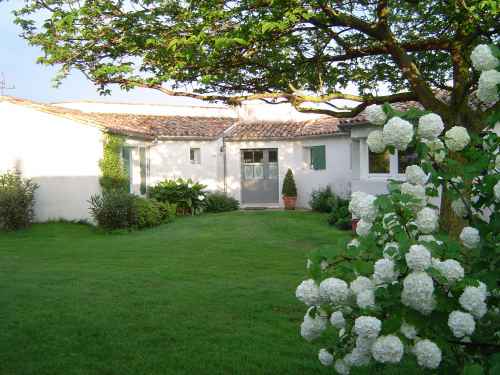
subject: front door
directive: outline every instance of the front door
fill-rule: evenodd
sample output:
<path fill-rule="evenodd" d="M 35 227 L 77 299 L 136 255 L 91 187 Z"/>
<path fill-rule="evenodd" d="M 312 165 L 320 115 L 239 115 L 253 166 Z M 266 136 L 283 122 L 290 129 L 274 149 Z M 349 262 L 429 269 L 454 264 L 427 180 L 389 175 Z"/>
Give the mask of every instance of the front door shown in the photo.
<path fill-rule="evenodd" d="M 279 203 L 279 198 L 278 160 L 278 149 L 250 149 L 241 151 L 242 169 L 242 204 L 262 204 Z"/>

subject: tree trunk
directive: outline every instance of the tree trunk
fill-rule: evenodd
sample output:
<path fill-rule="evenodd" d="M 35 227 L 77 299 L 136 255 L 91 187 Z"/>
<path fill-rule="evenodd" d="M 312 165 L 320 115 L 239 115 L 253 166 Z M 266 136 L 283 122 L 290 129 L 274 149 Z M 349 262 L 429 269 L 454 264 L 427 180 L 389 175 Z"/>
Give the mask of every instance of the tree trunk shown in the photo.
<path fill-rule="evenodd" d="M 456 216 L 451 208 L 451 204 L 452 200 L 446 186 L 443 186 L 443 189 L 441 197 L 440 218 L 440 230 L 445 233 L 452 238 L 458 239 L 459 235 L 461 231 L 464 226 L 464 220 Z"/>

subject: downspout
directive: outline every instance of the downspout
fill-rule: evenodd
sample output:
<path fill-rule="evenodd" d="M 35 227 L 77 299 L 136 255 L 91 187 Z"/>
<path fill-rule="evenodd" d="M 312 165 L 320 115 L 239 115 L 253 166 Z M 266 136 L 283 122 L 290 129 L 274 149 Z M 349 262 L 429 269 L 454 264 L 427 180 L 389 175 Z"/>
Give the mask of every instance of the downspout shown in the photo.
<path fill-rule="evenodd" d="M 221 151 L 223 154 L 223 185 L 224 193 L 227 193 L 227 160 L 226 139 L 226 135 L 231 132 L 234 127 L 238 125 L 238 121 L 237 121 L 222 133 L 222 142 Z"/>

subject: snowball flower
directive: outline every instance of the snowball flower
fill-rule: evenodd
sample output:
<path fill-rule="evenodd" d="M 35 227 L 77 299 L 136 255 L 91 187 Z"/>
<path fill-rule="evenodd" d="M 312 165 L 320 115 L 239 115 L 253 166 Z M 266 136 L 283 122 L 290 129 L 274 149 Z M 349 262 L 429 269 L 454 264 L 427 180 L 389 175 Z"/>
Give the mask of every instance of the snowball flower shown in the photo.
<path fill-rule="evenodd" d="M 475 329 L 475 322 L 473 317 L 471 314 L 460 311 L 453 311 L 449 316 L 448 325 L 452 332 L 455 337 L 460 338 L 472 335 Z"/>
<path fill-rule="evenodd" d="M 391 259 L 383 258 L 376 261 L 374 265 L 373 280 L 376 285 L 385 284 L 390 284 L 397 280 L 398 274 L 394 268 L 394 261 Z"/>
<path fill-rule="evenodd" d="M 493 70 L 488 70 L 481 73 L 478 83 L 477 95 L 480 101 L 484 103 L 494 103 L 498 101 L 499 97 L 497 86 L 500 82 L 500 72 Z"/>
<path fill-rule="evenodd" d="M 494 188 L 494 192 L 495 200 L 498 202 L 500 202 L 500 181 L 499 181 L 495 184 Z"/>
<path fill-rule="evenodd" d="M 348 208 L 351 213 L 353 217 L 354 218 L 358 218 L 359 220 L 359 216 L 356 215 L 357 212 L 359 212 L 359 208 L 361 201 L 363 201 L 368 194 L 365 193 L 360 191 L 358 191 L 352 193 Z"/>
<path fill-rule="evenodd" d="M 352 239 L 347 245 L 348 250 L 350 248 L 355 248 L 359 247 L 360 243 L 359 240 L 355 239 Z"/>
<path fill-rule="evenodd" d="M 479 231 L 475 228 L 471 227 L 464 227 L 459 237 L 462 242 L 464 246 L 470 249 L 476 248 L 479 245 L 480 239 Z"/>
<path fill-rule="evenodd" d="M 389 242 L 385 244 L 383 251 L 383 257 L 387 259 L 395 259 L 399 257 L 399 244 L 396 242 Z"/>
<path fill-rule="evenodd" d="M 383 110 L 383 107 L 380 105 L 374 105 L 376 104 L 368 106 L 365 110 L 365 114 L 367 119 L 369 123 L 371 123 L 375 125 L 382 125 L 386 122 L 387 118 L 387 116 Z"/>
<path fill-rule="evenodd" d="M 198 200 L 202 201 L 206 198 L 202 195 L 199 195 L 198 198 Z"/>
<path fill-rule="evenodd" d="M 435 301 L 433 296 L 434 288 L 434 284 L 432 279 L 426 272 L 413 272 L 406 276 L 403 282 L 403 290 L 401 296 L 401 300 L 404 305 L 412 308 L 420 312 L 425 315 L 429 314 L 435 308 Z"/>
<path fill-rule="evenodd" d="M 371 345 L 370 347 L 367 351 L 363 348 L 357 347 L 353 348 L 352 352 L 347 355 L 346 355 L 344 359 L 349 366 L 356 367 L 364 366 L 369 364 L 371 357 Z"/>
<path fill-rule="evenodd" d="M 356 226 L 356 232 L 358 235 L 362 237 L 367 236 L 370 232 L 372 225 L 372 223 L 361 219 L 362 220 L 359 220 Z"/>
<path fill-rule="evenodd" d="M 449 284 L 453 284 L 463 279 L 464 277 L 464 269 L 457 260 L 449 259 L 442 262 L 437 260 L 433 262 L 433 266 L 440 272 L 442 276 L 446 278 L 446 279 Z"/>
<path fill-rule="evenodd" d="M 403 322 L 400 328 L 400 332 L 407 338 L 411 340 L 415 339 L 417 335 L 417 331 L 415 327 L 405 322 Z"/>
<path fill-rule="evenodd" d="M 431 254 L 425 246 L 421 245 L 412 245 L 408 252 L 405 256 L 406 262 L 409 268 L 414 271 L 423 271 L 428 268 L 431 264 Z"/>
<path fill-rule="evenodd" d="M 409 195 L 416 199 L 418 202 L 418 206 L 423 207 L 426 205 L 426 191 L 424 186 L 420 185 L 415 185 L 411 183 L 407 182 L 406 182 L 400 185 L 400 187 L 401 193 Z"/>
<path fill-rule="evenodd" d="M 475 318 L 479 319 L 483 317 L 487 311 L 487 306 L 485 302 L 486 298 L 486 293 L 478 287 L 468 286 L 470 287 L 466 287 L 459 299 L 459 303 L 464 309 L 472 314 Z"/>
<path fill-rule="evenodd" d="M 336 311 L 332 313 L 330 317 L 330 322 L 332 326 L 340 330 L 344 328 L 346 322 L 342 312 L 340 311 Z"/>
<path fill-rule="evenodd" d="M 320 296 L 322 300 L 327 301 L 335 305 L 344 304 L 349 296 L 350 292 L 348 286 L 346 282 L 340 279 L 331 277 L 326 279 L 321 282 L 319 288 Z"/>
<path fill-rule="evenodd" d="M 399 363 L 401 360 L 404 353 L 404 349 L 403 345 L 401 341 L 397 336 L 394 335 L 380 336 L 375 342 L 372 347 L 372 353 L 373 357 L 377 362 L 384 363 Z"/>
<path fill-rule="evenodd" d="M 318 305 L 320 301 L 319 287 L 318 287 L 313 279 L 309 279 L 304 281 L 297 287 L 296 292 L 296 297 L 302 302 L 309 306 Z"/>
<path fill-rule="evenodd" d="M 456 216 L 463 218 L 467 216 L 467 208 L 462 199 L 458 198 L 459 199 L 454 200 L 451 204 L 452 209 Z"/>
<path fill-rule="evenodd" d="M 383 134 L 381 130 L 377 130 L 370 132 L 367 138 L 367 144 L 371 152 L 376 153 L 381 153 L 385 150 L 386 146 L 384 142 Z"/>
<path fill-rule="evenodd" d="M 375 295 L 373 290 L 367 289 L 357 294 L 356 298 L 356 302 L 359 308 L 363 309 L 372 308 L 375 306 Z"/>
<path fill-rule="evenodd" d="M 358 336 L 366 338 L 375 338 L 379 335 L 381 328 L 382 324 L 380 320 L 374 317 L 368 316 L 359 316 L 355 321 L 354 327 L 354 331 Z"/>
<path fill-rule="evenodd" d="M 422 168 L 421 168 L 417 165 L 411 165 L 406 168 L 405 173 L 406 178 L 409 183 L 416 185 L 420 185 L 424 186 L 427 182 L 428 178 L 428 175 L 426 175 Z"/>
<path fill-rule="evenodd" d="M 348 375 L 350 372 L 350 368 L 346 362 L 342 359 L 340 359 L 336 361 L 334 365 L 334 368 L 337 373 L 341 375 Z"/>
<path fill-rule="evenodd" d="M 440 116 L 434 113 L 430 113 L 420 117 L 417 131 L 419 136 L 425 139 L 432 140 L 436 139 L 441 134 L 444 129 L 444 124 Z"/>
<path fill-rule="evenodd" d="M 417 342 L 413 350 L 413 352 L 417 359 L 417 363 L 422 367 L 430 369 L 434 369 L 438 368 L 441 362 L 442 358 L 442 353 L 438 346 L 433 342 L 427 339 L 425 339 Z"/>
<path fill-rule="evenodd" d="M 466 128 L 458 126 L 454 126 L 445 133 L 445 142 L 447 147 L 452 151 L 461 151 L 468 145 L 470 141 L 470 137 L 468 133 Z"/>
<path fill-rule="evenodd" d="M 352 292 L 356 295 L 366 290 L 373 290 L 374 286 L 372 282 L 369 278 L 362 276 L 358 276 L 357 278 L 350 283 L 350 288 Z"/>
<path fill-rule="evenodd" d="M 331 366 L 333 363 L 334 358 L 332 354 L 330 354 L 325 348 L 319 350 L 318 356 L 320 363 L 324 366 Z"/>
<path fill-rule="evenodd" d="M 415 223 L 419 231 L 425 234 L 429 234 L 437 230 L 438 224 L 438 216 L 435 210 L 429 207 L 425 207 L 417 213 Z"/>
<path fill-rule="evenodd" d="M 366 222 L 370 222 L 370 223 L 374 221 L 378 213 L 378 209 L 375 205 L 375 200 L 377 199 L 374 195 L 366 194 L 362 200 L 361 198 L 355 209 L 357 210 L 354 213 L 356 217 L 358 217 Z"/>
<path fill-rule="evenodd" d="M 307 341 L 312 341 L 320 336 L 323 331 L 327 328 L 327 317 L 317 312 L 315 318 L 311 317 L 309 313 L 313 307 L 308 309 L 308 310 L 301 325 L 301 336 Z"/>
<path fill-rule="evenodd" d="M 438 164 L 443 162 L 446 156 L 446 151 L 444 147 L 444 145 L 442 141 L 438 139 L 434 139 L 436 140 L 428 141 L 424 140 L 423 144 L 424 143 L 425 143 L 428 149 L 427 153 L 430 158 L 434 160 Z"/>
<path fill-rule="evenodd" d="M 486 71 L 494 69 L 500 64 L 500 62 L 493 54 L 491 49 L 488 45 L 484 44 L 480 44 L 474 48 L 470 56 L 473 65 L 476 70 L 481 71 Z"/>
<path fill-rule="evenodd" d="M 398 150 L 402 151 L 406 150 L 407 146 L 411 142 L 414 133 L 412 124 L 398 117 L 393 117 L 386 123 L 383 129 L 383 136 L 385 144 L 394 146 Z"/>

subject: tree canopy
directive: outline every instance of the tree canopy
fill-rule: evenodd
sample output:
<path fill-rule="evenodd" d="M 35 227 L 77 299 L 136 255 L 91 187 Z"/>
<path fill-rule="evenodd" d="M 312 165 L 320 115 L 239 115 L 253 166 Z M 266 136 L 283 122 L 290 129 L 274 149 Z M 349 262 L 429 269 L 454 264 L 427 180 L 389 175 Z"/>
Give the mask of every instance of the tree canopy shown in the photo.
<path fill-rule="evenodd" d="M 22 36 L 32 44 L 41 47 L 44 53 L 39 63 L 61 66 L 58 82 L 73 69 L 79 70 L 90 80 L 97 84 L 101 93 L 109 93 L 109 84 L 118 84 L 124 89 L 143 87 L 159 90 L 169 95 L 186 96 L 235 104 L 247 99 L 260 99 L 272 102 L 290 101 L 299 111 L 321 113 L 339 117 L 348 117 L 358 114 L 370 104 L 390 103 L 417 99 L 424 107 L 441 115 L 447 123 L 478 124 L 489 111 L 479 112 L 468 105 L 470 94 L 477 86 L 478 74 L 471 69 L 469 56 L 473 47 L 479 43 L 494 43 L 499 41 L 499 6 L 497 0 L 429 0 L 421 1 L 377 0 L 339 1 L 317 0 L 207 0 L 203 1 L 137 0 L 25 0 L 24 6 L 16 11 L 16 21 L 23 29 Z M 335 99 L 350 99 L 359 104 L 349 109 L 336 106 Z M 358 94 L 348 94 L 345 90 L 350 82 L 356 85 Z M 377 89 L 384 86 L 390 94 L 380 96 Z M 444 92 L 449 100 L 443 100 L 436 92 Z M 324 103 L 320 109 L 310 103 Z"/>

